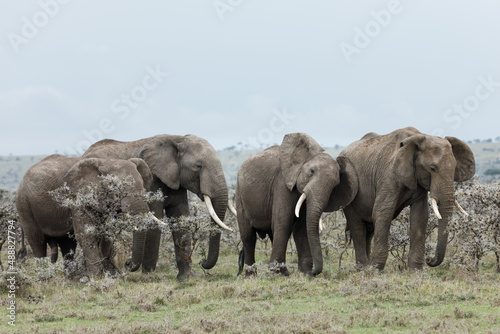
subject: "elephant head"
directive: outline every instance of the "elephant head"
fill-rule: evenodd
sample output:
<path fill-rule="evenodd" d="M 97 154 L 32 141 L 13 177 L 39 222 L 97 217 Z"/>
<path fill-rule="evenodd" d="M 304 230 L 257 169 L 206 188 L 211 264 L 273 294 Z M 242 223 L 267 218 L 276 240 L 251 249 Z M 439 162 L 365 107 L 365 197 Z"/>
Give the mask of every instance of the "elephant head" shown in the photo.
<path fill-rule="evenodd" d="M 447 225 L 451 217 L 454 205 L 463 211 L 456 201 L 454 193 L 454 181 L 460 182 L 472 178 L 475 173 L 475 161 L 471 149 L 462 141 L 454 137 L 447 137 L 443 138 L 420 134 L 409 137 L 399 142 L 392 168 L 398 180 L 409 189 L 423 188 L 430 192 L 433 209 L 439 220 L 438 231 L 438 239 L 435 257 L 426 263 L 430 266 L 437 266 L 444 260 L 448 238 Z"/>
<path fill-rule="evenodd" d="M 358 187 L 358 178 L 353 166 L 347 158 L 340 158 L 337 163 L 330 155 L 325 153 L 323 148 L 311 137 L 303 133 L 293 133 L 285 136 L 279 150 L 279 157 L 282 173 L 287 187 L 291 192 L 295 186 L 301 195 L 297 203 L 295 212 L 298 217 L 302 203 L 307 199 L 306 225 L 308 241 L 310 245 L 314 268 L 313 275 L 321 273 L 323 266 L 323 261 L 319 233 L 319 222 L 324 211 L 335 211 L 349 204 L 355 197 Z"/>
<path fill-rule="evenodd" d="M 112 174 L 118 176 L 132 176 L 134 181 L 129 192 L 139 192 L 150 187 L 153 179 L 152 175 L 147 165 L 143 160 L 135 158 L 126 160 L 91 158 L 87 158 L 80 161 L 72 167 L 64 177 L 64 180 L 71 189 L 81 189 L 91 185 L 98 184 L 100 176 Z M 131 214 L 146 213 L 150 210 L 147 204 L 143 199 L 137 198 L 129 198 L 127 197 L 122 200 L 121 207 L 123 211 Z"/>
<path fill-rule="evenodd" d="M 193 135 L 180 136 L 170 135 L 159 135 L 148 140 L 140 149 L 138 156 L 146 162 L 152 173 L 156 177 L 169 188 L 174 190 L 185 188 L 198 196 L 206 205 L 214 221 L 225 229 L 229 229 L 223 222 L 228 204 L 228 189 L 220 160 L 215 150 L 208 141 Z M 220 232 L 211 235 L 209 245 L 208 257 L 201 265 L 206 269 L 211 269 L 216 263 L 218 258 L 220 241 Z"/>

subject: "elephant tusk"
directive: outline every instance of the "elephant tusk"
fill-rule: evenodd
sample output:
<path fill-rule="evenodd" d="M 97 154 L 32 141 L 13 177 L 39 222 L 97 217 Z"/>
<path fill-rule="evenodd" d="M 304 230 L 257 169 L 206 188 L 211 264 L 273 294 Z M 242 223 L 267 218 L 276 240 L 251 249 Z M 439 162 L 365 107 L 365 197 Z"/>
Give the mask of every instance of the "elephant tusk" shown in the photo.
<path fill-rule="evenodd" d="M 300 209 L 303 203 L 306 199 L 306 195 L 307 194 L 303 193 L 302 194 L 297 202 L 295 209 L 295 213 L 296 217 L 299 217 Z"/>
<path fill-rule="evenodd" d="M 438 207 L 436 199 L 432 198 L 431 197 L 432 207 L 433 208 L 435 215 L 436 215 L 438 219 L 442 219 L 442 217 L 438 209 Z"/>
<path fill-rule="evenodd" d="M 324 228 L 321 216 L 319 220 L 319 229 L 321 232 Z"/>
<path fill-rule="evenodd" d="M 211 216 L 214 220 L 220 227 L 229 231 L 234 231 L 234 230 L 230 228 L 222 222 L 215 212 L 210 197 L 206 195 L 204 195 L 205 204 Z"/>
<path fill-rule="evenodd" d="M 231 201 L 228 201 L 228 207 L 231 213 L 236 217 L 237 217 L 237 212 Z"/>
<path fill-rule="evenodd" d="M 460 205 L 457 201 L 456 199 L 455 201 L 455 205 L 460 211 L 460 212 L 466 216 L 470 216 L 469 215 Z"/>
<path fill-rule="evenodd" d="M 149 215 L 151 219 L 152 217 L 153 221 L 154 221 L 159 225 L 167 226 L 169 225 L 165 223 L 157 218 L 150 212 Z"/>

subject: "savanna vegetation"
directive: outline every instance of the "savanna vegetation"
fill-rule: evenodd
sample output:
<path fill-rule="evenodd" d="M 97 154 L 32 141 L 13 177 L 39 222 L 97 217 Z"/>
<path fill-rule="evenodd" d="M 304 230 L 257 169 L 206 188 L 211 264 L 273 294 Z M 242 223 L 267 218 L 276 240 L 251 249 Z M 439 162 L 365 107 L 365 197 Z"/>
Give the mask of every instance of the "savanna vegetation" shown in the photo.
<path fill-rule="evenodd" d="M 482 177 L 481 182 L 490 182 L 500 179 L 500 175 L 494 171 L 500 169 L 500 142 L 490 140 L 478 140 L 467 142 L 474 154 L 476 161 L 476 174 Z M 0 156 L 0 189 L 16 190 L 24 174 L 31 166 L 46 156 L 36 155 L 38 156 Z M 234 146 L 218 151 L 223 167 L 225 175 L 229 184 L 235 184 L 238 170 L 240 165 L 250 156 L 261 150 Z M 326 152 L 335 157 L 345 148 L 337 145 L 332 147 L 326 148 Z"/>
<path fill-rule="evenodd" d="M 1 308 L 0 332 L 25 333 L 158 333 L 162 332 L 197 333 L 364 333 L 368 332 L 477 333 L 500 333 L 500 197 L 500 183 L 481 184 L 474 180 L 457 186 L 457 199 L 469 213 L 468 217 L 456 214 L 450 224 L 450 236 L 446 260 L 441 266 L 409 274 L 406 269 L 408 247 L 408 215 L 405 211 L 392 224 L 390 245 L 390 259 L 383 273 L 369 269 L 361 271 L 355 270 L 353 249 L 345 230 L 345 221 L 342 213 L 323 214 L 324 226 L 321 236 L 325 263 L 324 270 L 318 277 L 311 278 L 298 272 L 294 241 L 289 242 L 287 265 L 292 273 L 288 278 L 271 272 L 267 268 L 271 244 L 268 239 L 259 241 L 257 249 L 256 278 L 237 277 L 240 244 L 235 217 L 227 215 L 227 224 L 236 230 L 235 234 L 224 231 L 219 261 L 213 269 L 205 271 L 197 264 L 206 254 L 206 239 L 210 233 L 210 218 L 197 199 L 192 199 L 192 216 L 177 220 L 165 220 L 159 265 L 154 273 L 126 272 L 122 266 L 131 253 L 130 228 L 124 228 L 122 217 L 112 212 L 116 207 L 109 205 L 109 219 L 105 222 L 107 237 L 116 236 L 115 262 L 122 274 L 91 279 L 85 275 L 83 257 L 78 247 L 74 262 L 50 264 L 50 258 L 36 259 L 29 255 L 26 259 L 11 259 L 6 248 L 1 254 L 4 268 L 0 278 Z M 187 282 L 177 282 L 177 271 L 170 234 L 171 229 L 190 229 L 194 246 L 192 254 L 184 254 L 192 259 L 194 277 Z M 0 209 L 2 240 L 6 240 L 10 226 L 18 226 L 11 194 L 3 191 Z M 429 250 L 434 249 L 436 221 L 433 217 L 429 223 L 427 245 Z M 82 202 L 63 190 L 58 197 L 74 198 L 70 205 L 81 203 L 87 210 L 93 199 Z M 9 305 L 15 299 L 15 326 L 9 325 Z M 11 291 L 11 270 L 15 270 L 15 293 Z M 12 234 L 20 238 L 20 230 L 11 227 Z M 117 191 L 121 188 L 115 183 L 109 191 Z"/>

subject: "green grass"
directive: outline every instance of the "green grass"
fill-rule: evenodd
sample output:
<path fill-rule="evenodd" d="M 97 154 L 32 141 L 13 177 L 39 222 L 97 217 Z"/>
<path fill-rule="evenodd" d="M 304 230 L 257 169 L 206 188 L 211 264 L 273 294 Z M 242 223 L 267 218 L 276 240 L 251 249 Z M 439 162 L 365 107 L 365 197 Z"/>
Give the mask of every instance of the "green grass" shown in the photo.
<path fill-rule="evenodd" d="M 286 277 L 269 273 L 265 262 L 267 251 L 259 249 L 259 258 L 264 259 L 258 266 L 258 276 L 250 278 L 237 277 L 237 257 L 233 250 L 226 249 L 222 253 L 218 263 L 212 270 L 204 272 L 197 265 L 193 268 L 198 277 L 184 283 L 177 282 L 175 278 L 177 271 L 171 261 L 161 257 L 157 271 L 151 274 L 131 273 L 125 277 L 114 279 L 108 278 L 84 283 L 77 279 L 65 278 L 59 264 L 49 269 L 53 277 L 44 281 L 36 281 L 36 273 L 32 277 L 32 281 L 24 282 L 17 294 L 17 321 L 14 329 L 7 325 L 6 317 L 2 316 L 0 332 L 25 333 L 151 333 L 166 332 L 195 333 L 377 333 L 381 332 L 424 333 L 500 333 L 500 275 L 486 268 L 477 273 L 447 268 L 427 268 L 416 275 L 391 269 L 397 267 L 389 263 L 384 274 L 368 270 L 359 272 L 354 269 L 352 254 L 343 259 L 342 270 L 338 269 L 338 256 L 331 255 L 325 258 L 325 272 L 313 279 L 297 272 L 296 256 L 290 255 L 287 264 L 293 275 Z M 22 266 L 28 272 L 34 272 L 35 259 L 28 259 Z M 6 309 L 6 298 L 2 298 L 2 309 Z M 6 284 L 2 279 L 2 289 Z"/>

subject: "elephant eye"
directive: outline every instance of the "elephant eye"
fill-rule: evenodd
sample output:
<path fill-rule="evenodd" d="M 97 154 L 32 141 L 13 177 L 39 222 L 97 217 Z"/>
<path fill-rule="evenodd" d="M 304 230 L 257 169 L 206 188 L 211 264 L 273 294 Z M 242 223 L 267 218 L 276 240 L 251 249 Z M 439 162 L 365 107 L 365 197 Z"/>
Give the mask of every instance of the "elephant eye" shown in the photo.
<path fill-rule="evenodd" d="M 430 167 L 431 172 L 436 172 L 436 168 L 433 166 Z"/>
<path fill-rule="evenodd" d="M 316 170 L 312 169 L 310 171 L 311 175 L 314 175 L 315 171 Z"/>
<path fill-rule="evenodd" d="M 202 164 L 201 163 L 197 163 L 196 166 L 198 169 L 202 169 Z"/>

